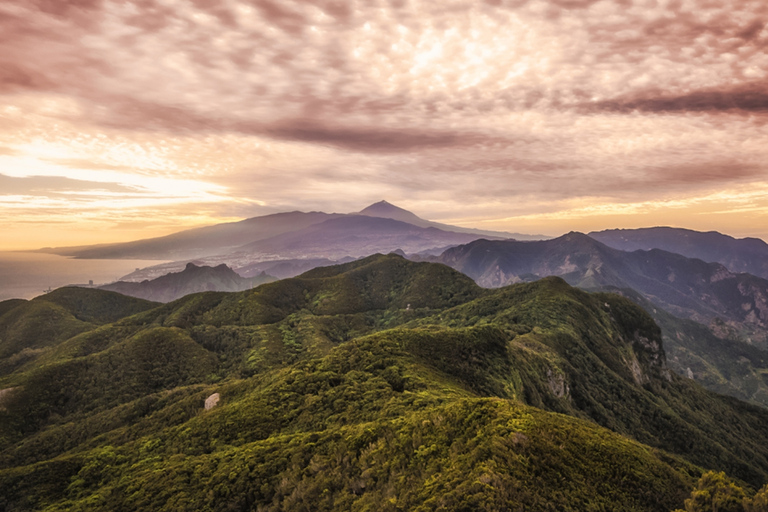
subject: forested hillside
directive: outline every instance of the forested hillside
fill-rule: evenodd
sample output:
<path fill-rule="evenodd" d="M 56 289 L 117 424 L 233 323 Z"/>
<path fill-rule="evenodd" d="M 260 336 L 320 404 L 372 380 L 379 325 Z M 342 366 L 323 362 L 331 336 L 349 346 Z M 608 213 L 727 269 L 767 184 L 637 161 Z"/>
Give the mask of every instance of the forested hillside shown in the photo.
<path fill-rule="evenodd" d="M 144 303 L 133 312 L 124 307 L 104 324 L 97 308 L 73 328 L 69 316 L 53 320 L 52 332 L 62 333 L 43 344 L 30 339 L 36 358 L 8 368 L 0 381 L 0 506 L 6 510 L 604 510 L 669 511 L 683 506 L 704 470 L 726 471 L 750 494 L 768 480 L 768 410 L 709 392 L 668 370 L 660 330 L 646 312 L 618 294 L 586 294 L 555 277 L 493 290 L 481 289 L 465 276 L 442 265 L 410 262 L 395 255 L 378 255 L 343 265 L 316 269 L 300 276 L 236 293 L 200 293 L 163 305 Z M 20 321 L 26 302 L 0 303 L 0 326 Z M 78 290 L 81 304 L 102 300 L 94 290 Z"/>

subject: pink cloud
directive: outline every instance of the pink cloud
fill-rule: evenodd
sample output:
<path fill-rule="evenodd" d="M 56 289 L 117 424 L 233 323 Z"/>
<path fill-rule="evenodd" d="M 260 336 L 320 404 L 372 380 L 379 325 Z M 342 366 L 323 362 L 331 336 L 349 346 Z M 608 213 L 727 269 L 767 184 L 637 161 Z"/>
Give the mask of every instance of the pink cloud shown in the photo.
<path fill-rule="evenodd" d="M 256 166 L 244 150 L 238 160 L 210 171 L 208 178 L 274 204 L 303 203 L 318 190 L 336 190 L 361 180 L 396 193 L 448 198 L 456 205 L 515 197 L 564 198 L 601 194 L 615 198 L 652 197 L 660 189 L 679 194 L 764 180 L 768 135 L 759 121 L 768 109 L 768 5 L 761 0 L 636 2 L 601 0 L 538 0 L 337 2 L 330 0 L 231 0 L 43 1 L 13 0 L 0 4 L 0 101 L 11 106 L 24 94 L 68 99 L 79 107 L 66 114 L 47 113 L 51 127 L 63 121 L 93 132 L 144 134 L 194 141 L 209 138 L 242 137 L 266 147 L 285 145 L 290 149 L 267 150 Z M 276 175 L 293 177 L 295 199 L 281 191 Z M 281 151 L 296 153 L 296 160 L 283 159 Z"/>

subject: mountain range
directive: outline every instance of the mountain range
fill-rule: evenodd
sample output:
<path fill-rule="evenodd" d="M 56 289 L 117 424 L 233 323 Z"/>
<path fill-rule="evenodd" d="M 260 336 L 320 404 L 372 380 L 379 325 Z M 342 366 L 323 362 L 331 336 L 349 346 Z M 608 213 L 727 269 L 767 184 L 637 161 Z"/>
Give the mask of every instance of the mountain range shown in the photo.
<path fill-rule="evenodd" d="M 276 278 L 262 273 L 254 277 L 244 278 L 225 265 L 220 265 L 216 267 L 198 266 L 192 263 L 188 263 L 182 272 L 170 273 L 155 279 L 138 282 L 130 282 L 120 281 L 100 286 L 100 289 L 117 292 L 125 295 L 158 302 L 169 302 L 190 294 L 205 291 L 240 291 L 252 288 L 258 285 L 276 280 Z"/>
<path fill-rule="evenodd" d="M 666 227 L 653 227 L 638 229 L 615 229 L 589 233 L 589 236 L 611 247 L 625 251 L 660 249 L 709 262 L 719 262 L 733 272 L 751 274 L 768 279 L 768 244 L 758 238 L 747 238 L 739 239 L 713 231 L 707 232 L 700 232 L 686 229 Z"/>
<path fill-rule="evenodd" d="M 748 274 L 731 273 L 723 264 L 712 263 L 657 249 L 628 252 L 613 249 L 584 234 L 573 232 L 552 240 L 529 242 L 481 240 L 446 250 L 437 260 L 467 274 L 482 286 L 495 287 L 523 281 L 529 281 L 552 275 L 560 276 L 572 285 L 588 289 L 595 289 L 609 286 L 634 289 L 640 292 L 655 304 L 678 316 L 707 323 L 716 317 L 765 328 L 768 324 L 768 281 Z"/>
<path fill-rule="evenodd" d="M 555 277 L 493 289 L 482 289 L 469 278 L 441 264 L 412 262 L 396 255 L 377 255 L 233 293 L 209 292 L 194 294 L 163 305 L 100 290 L 64 288 L 33 300 L 0 302 L 0 350 L 4 362 L 0 379 L 0 506 L 6 510 L 365 510 L 593 510 L 666 511 L 679 508 L 705 470 L 723 471 L 753 489 L 768 481 L 768 410 L 710 392 L 669 370 L 660 328 L 644 310 L 618 294 L 584 292 Z M 43 308 L 60 313 L 48 325 L 55 336 L 37 336 L 35 312 Z"/>
<path fill-rule="evenodd" d="M 654 319 L 662 326 L 672 368 L 679 374 L 694 378 L 708 388 L 768 406 L 768 283 L 761 277 L 732 271 L 729 265 L 759 271 L 766 243 L 752 239 L 739 240 L 717 233 L 703 233 L 673 228 L 653 228 L 637 230 L 613 230 L 585 235 L 573 232 L 553 240 L 524 241 L 494 238 L 511 234 L 471 230 L 427 221 L 406 210 L 382 201 L 351 215 L 294 212 L 256 218 L 236 223 L 189 231 L 161 239 L 91 249 L 77 253 L 83 257 L 93 256 L 95 251 L 173 248 L 180 253 L 191 248 L 209 253 L 225 250 L 223 254 L 193 260 L 196 266 L 210 265 L 221 270 L 228 264 L 241 276 L 248 279 L 268 274 L 280 278 L 293 277 L 316 267 L 343 263 L 378 252 L 395 252 L 413 259 L 442 262 L 466 274 L 484 287 L 495 287 L 557 275 L 573 285 L 589 290 L 610 290 L 625 295 L 650 311 Z M 169 301 L 198 290 L 233 291 L 251 287 L 232 272 L 228 276 L 186 272 L 187 260 L 178 260 L 135 272 L 105 288 L 152 300 Z M 669 248 L 706 259 L 697 259 L 663 249 Z M 254 236 L 263 238 L 244 245 L 241 241 Z M 596 241 L 605 240 L 618 248 Z M 491 239 L 476 239 L 483 234 Z"/>
<path fill-rule="evenodd" d="M 560 276 L 572 285 L 589 290 L 611 290 L 625 294 L 647 309 L 665 329 L 667 348 L 674 354 L 673 369 L 684 376 L 688 374 L 720 391 L 768 405 L 768 331 L 768 281 L 749 274 L 734 274 L 720 263 L 708 263 L 657 249 L 628 252 L 613 249 L 583 234 L 574 232 L 552 240 L 529 242 L 479 240 L 466 245 L 449 249 L 437 259 L 469 276 L 482 286 L 496 287 L 518 282 L 532 281 L 548 276 Z"/>

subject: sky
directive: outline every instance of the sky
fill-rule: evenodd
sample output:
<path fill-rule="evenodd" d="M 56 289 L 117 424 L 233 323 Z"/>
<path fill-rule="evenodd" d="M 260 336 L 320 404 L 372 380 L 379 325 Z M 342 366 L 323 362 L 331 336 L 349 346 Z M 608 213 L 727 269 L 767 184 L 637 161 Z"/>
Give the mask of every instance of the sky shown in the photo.
<path fill-rule="evenodd" d="M 136 0 L 0 0 L 0 249 L 19 249 L 131 240 L 282 211 L 355 212 L 382 198 L 428 219 L 470 227 L 552 235 L 569 231 L 666 225 L 768 238 L 768 3 L 763 0 Z"/>

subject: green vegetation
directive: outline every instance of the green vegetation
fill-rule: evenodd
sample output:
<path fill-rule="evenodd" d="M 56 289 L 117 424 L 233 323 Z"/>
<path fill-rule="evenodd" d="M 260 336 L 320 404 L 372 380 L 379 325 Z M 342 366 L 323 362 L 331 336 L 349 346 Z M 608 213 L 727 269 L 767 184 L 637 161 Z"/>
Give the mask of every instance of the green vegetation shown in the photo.
<path fill-rule="evenodd" d="M 611 291 L 625 296 L 648 311 L 663 332 L 663 341 L 669 367 L 680 375 L 692 378 L 698 383 L 710 390 L 762 405 L 768 407 L 768 352 L 754 344 L 746 342 L 743 336 L 730 325 L 720 320 L 716 320 L 708 327 L 694 321 L 678 318 L 655 306 L 641 295 L 631 289 L 612 289 Z"/>
<path fill-rule="evenodd" d="M 674 512 L 708 512 L 712 511 L 725 512 L 768 512 L 768 485 L 765 486 L 753 496 L 739 484 L 722 472 L 709 471 L 700 478 L 690 497 L 685 500 L 685 510 L 678 510 Z"/>
<path fill-rule="evenodd" d="M 76 335 L 91 330 L 99 325 L 106 324 L 137 313 L 151 309 L 158 304 L 106 291 L 72 287 L 64 287 L 29 301 L 15 300 L 0 302 L 0 386 L 2 386 L 2 377 L 37 360 L 44 353 Z"/>
<path fill-rule="evenodd" d="M 495 290 L 482 290 L 466 277 L 442 265 L 412 263 L 396 256 L 376 256 L 337 267 L 318 268 L 301 276 L 243 292 L 195 294 L 164 305 L 138 306 L 129 317 L 120 312 L 106 325 L 99 304 L 82 303 L 76 308 L 50 302 L 71 315 L 60 317 L 56 339 L 17 336 L 16 351 L 41 350 L 37 356 L 0 377 L 0 510 L 221 510 L 467 510 L 592 510 L 667 511 L 680 507 L 706 468 L 737 477 L 751 505 L 761 502 L 753 490 L 768 482 L 768 411 L 709 392 L 667 370 L 660 330 L 647 313 L 619 295 L 582 293 L 556 277 Z M 0 319 L 20 333 L 35 331 L 22 320 L 26 302 L 9 306 Z M 203 402 L 215 392 L 222 398 L 217 406 L 205 411 Z"/>
<path fill-rule="evenodd" d="M 521 281 L 535 281 L 541 276 L 558 275 L 570 284 L 589 291 L 616 291 L 630 298 L 650 313 L 662 329 L 670 368 L 679 374 L 693 378 L 708 389 L 768 407 L 768 317 L 763 317 L 768 281 L 746 274 L 733 274 L 721 265 L 690 258 L 659 250 L 635 250 L 627 252 L 612 249 L 583 234 L 570 233 L 557 239 L 535 242 L 481 240 L 450 249 L 440 256 L 440 260 L 470 276 L 483 286 L 494 287 Z"/>

